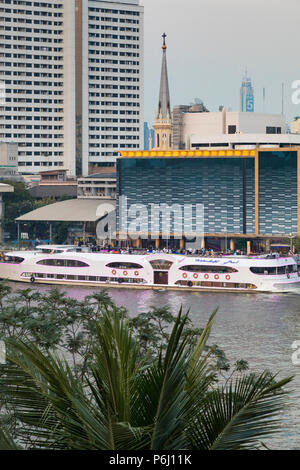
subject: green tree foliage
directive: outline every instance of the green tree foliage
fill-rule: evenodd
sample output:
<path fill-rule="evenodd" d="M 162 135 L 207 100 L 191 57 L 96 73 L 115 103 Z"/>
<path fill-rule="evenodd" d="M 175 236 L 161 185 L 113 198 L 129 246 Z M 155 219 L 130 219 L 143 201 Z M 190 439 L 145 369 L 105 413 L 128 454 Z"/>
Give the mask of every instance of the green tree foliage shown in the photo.
<path fill-rule="evenodd" d="M 17 224 L 15 223 L 15 219 L 20 216 L 35 209 L 35 200 L 31 195 L 30 191 L 24 183 L 20 182 L 10 181 L 9 180 L 4 182 L 11 185 L 15 188 L 13 193 L 7 193 L 3 194 L 3 199 L 5 206 L 4 223 L 5 231 L 8 231 L 13 239 L 17 237 Z"/>
<path fill-rule="evenodd" d="M 72 197 L 67 195 L 63 195 L 57 200 L 51 197 L 47 197 L 37 201 L 31 194 L 30 189 L 22 182 L 17 182 L 8 180 L 4 182 L 11 185 L 15 188 L 13 193 L 5 193 L 3 196 L 3 200 L 5 204 L 4 223 L 5 231 L 10 233 L 11 240 L 17 240 L 17 226 L 15 219 L 29 212 L 39 208 L 65 200 L 72 199 Z M 49 238 L 49 224 L 45 222 L 40 222 L 39 224 L 27 223 L 26 231 L 28 231 L 30 239 L 41 238 Z M 66 241 L 68 234 L 68 224 L 63 222 L 58 222 L 53 224 L 53 237 L 55 243 L 63 243 Z"/>
<path fill-rule="evenodd" d="M 68 229 L 70 225 L 70 223 L 64 222 L 57 222 L 53 224 L 53 239 L 54 243 L 58 244 L 62 244 L 66 243 L 68 236 Z"/>
<path fill-rule="evenodd" d="M 139 344 L 139 356 L 151 362 L 156 355 L 158 350 L 166 348 L 169 341 L 172 327 L 176 319 L 168 307 L 152 307 L 148 312 L 144 312 L 135 317 L 131 317 L 126 309 L 116 306 L 105 289 L 96 292 L 80 301 L 67 297 L 65 293 L 55 287 L 42 294 L 31 288 L 18 290 L 12 294 L 10 286 L 4 282 L 0 282 L 0 339 L 11 338 L 17 339 L 26 338 L 45 350 L 48 349 L 66 351 L 72 358 L 72 367 L 81 376 L 85 370 L 86 358 L 90 357 L 92 346 L 95 340 L 96 332 L 96 323 L 105 313 L 112 314 L 116 312 L 129 320 L 136 340 Z M 224 351 L 213 345 L 213 354 L 216 359 L 216 373 L 221 374 L 224 370 L 234 374 L 238 367 L 231 368 Z M 189 337 L 189 346 L 193 347 L 202 333 L 202 329 L 194 327 L 188 317 L 182 334 Z M 248 366 L 245 362 L 245 371 Z"/>
<path fill-rule="evenodd" d="M 266 371 L 259 375 L 245 373 L 248 364 L 240 360 L 231 368 L 223 352 L 216 353 L 217 347 L 207 345 L 216 311 L 203 329 L 194 329 L 187 314 L 180 311 L 176 318 L 165 308 L 153 308 L 147 313 L 132 319 L 124 308 L 117 307 L 105 291 L 100 291 L 81 302 L 68 298 L 59 289 L 52 289 L 44 295 L 29 289 L 12 294 L 7 284 L 0 284 L 0 318 L 1 338 L 5 340 L 7 348 L 7 364 L 0 366 L 0 449 L 16 448 L 16 442 L 25 449 L 104 450 L 175 450 L 250 449 L 259 447 L 261 439 L 272 435 L 280 429 L 282 424 L 279 418 L 285 403 L 285 386 L 292 378 L 280 380 Z M 227 367 L 219 367 L 220 358 L 226 361 Z"/>

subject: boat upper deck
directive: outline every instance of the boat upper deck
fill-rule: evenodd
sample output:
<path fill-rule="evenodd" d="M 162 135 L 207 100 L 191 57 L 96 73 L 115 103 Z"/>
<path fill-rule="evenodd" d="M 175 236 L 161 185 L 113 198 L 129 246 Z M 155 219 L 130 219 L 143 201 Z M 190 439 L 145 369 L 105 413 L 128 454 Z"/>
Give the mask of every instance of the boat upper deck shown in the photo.
<path fill-rule="evenodd" d="M 262 266 L 280 266 L 296 264 L 295 258 L 291 256 L 281 257 L 277 255 L 250 255 L 248 256 L 242 255 L 205 256 L 197 254 L 189 254 L 189 255 L 177 253 L 153 252 L 132 253 L 108 252 L 98 251 L 100 252 L 94 252 L 80 248 L 68 245 L 63 246 L 55 245 L 45 245 L 31 251 L 13 251 L 3 253 L 3 257 L 2 262 L 9 262 L 13 257 L 17 260 L 28 260 L 37 257 L 40 259 L 46 258 L 71 259 L 77 259 L 86 260 L 91 263 L 96 262 L 103 262 L 107 263 L 120 261 L 132 263 L 136 262 L 145 263 L 161 259 L 177 265 L 192 264 L 231 266 L 237 265 L 241 267 Z"/>

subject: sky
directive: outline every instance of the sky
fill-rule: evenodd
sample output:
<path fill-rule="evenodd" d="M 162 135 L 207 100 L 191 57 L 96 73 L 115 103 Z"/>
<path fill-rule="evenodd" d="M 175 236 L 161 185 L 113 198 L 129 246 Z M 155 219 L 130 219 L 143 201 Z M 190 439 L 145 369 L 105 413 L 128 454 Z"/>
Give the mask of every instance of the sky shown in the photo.
<path fill-rule="evenodd" d="M 251 78 L 255 94 L 255 112 L 263 112 L 263 88 L 266 88 L 265 112 L 274 113 L 281 113 L 282 105 L 282 82 L 285 88 L 284 99 L 284 109 L 288 123 L 296 116 L 300 115 L 300 106 L 292 103 L 292 83 L 296 80 L 300 80 L 299 22 L 300 16 L 300 0 L 193 0 L 140 0 L 140 4 L 144 6 L 145 19 L 145 121 L 153 123 L 155 112 L 158 106 L 159 83 L 160 81 L 162 33 L 167 32 L 167 55 L 171 102 L 171 106 L 192 103 L 196 97 L 201 99 L 210 111 L 218 111 L 220 104 L 235 111 L 239 111 L 239 96 L 241 83 L 246 67 Z"/>

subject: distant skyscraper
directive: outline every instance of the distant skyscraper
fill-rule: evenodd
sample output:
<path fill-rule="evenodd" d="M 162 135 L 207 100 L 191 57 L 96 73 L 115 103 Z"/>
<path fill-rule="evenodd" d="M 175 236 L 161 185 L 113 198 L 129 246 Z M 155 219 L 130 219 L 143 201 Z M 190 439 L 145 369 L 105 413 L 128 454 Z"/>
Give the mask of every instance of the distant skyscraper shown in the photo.
<path fill-rule="evenodd" d="M 149 127 L 148 122 L 145 122 L 144 125 L 144 150 L 150 150 L 150 135 L 151 137 L 152 147 L 154 144 L 154 138 L 155 136 L 154 129 Z"/>
<path fill-rule="evenodd" d="M 249 78 L 247 74 L 247 69 L 243 78 L 241 89 L 241 104 L 240 108 L 241 112 L 254 112 L 254 90 L 252 86 L 251 78 Z"/>
<path fill-rule="evenodd" d="M 151 139 L 152 147 L 153 147 L 155 140 L 155 132 L 153 128 L 151 128 L 150 131 Z"/>
<path fill-rule="evenodd" d="M 149 150 L 149 142 L 150 130 L 147 122 L 144 122 L 144 148 L 145 150 Z"/>

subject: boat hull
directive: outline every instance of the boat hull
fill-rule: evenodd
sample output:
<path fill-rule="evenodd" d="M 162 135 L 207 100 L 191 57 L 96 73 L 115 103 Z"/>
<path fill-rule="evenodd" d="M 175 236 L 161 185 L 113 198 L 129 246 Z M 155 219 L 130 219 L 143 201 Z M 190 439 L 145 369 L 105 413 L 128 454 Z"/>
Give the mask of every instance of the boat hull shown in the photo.
<path fill-rule="evenodd" d="M 125 283 L 102 283 L 82 281 L 55 280 L 36 280 L 33 282 L 29 280 L 24 280 L 8 278 L 1 278 L 2 281 L 16 282 L 20 284 L 29 284 L 33 287 L 35 285 L 60 286 L 63 287 L 83 287 L 90 288 L 113 289 L 125 289 L 146 290 L 163 291 L 200 292 L 236 293 L 243 294 L 248 293 L 252 294 L 263 293 L 293 293 L 300 294 L 300 280 L 293 283 L 281 284 L 277 287 L 261 289 L 242 289 L 244 288 L 235 289 L 216 287 L 197 287 L 162 285 L 149 285 L 145 284 L 139 285 L 129 285 Z"/>

